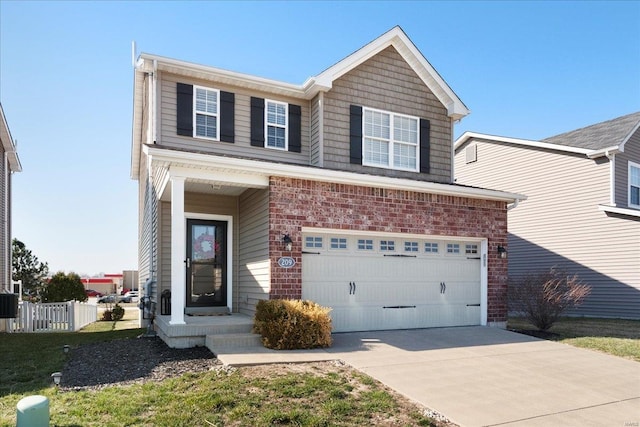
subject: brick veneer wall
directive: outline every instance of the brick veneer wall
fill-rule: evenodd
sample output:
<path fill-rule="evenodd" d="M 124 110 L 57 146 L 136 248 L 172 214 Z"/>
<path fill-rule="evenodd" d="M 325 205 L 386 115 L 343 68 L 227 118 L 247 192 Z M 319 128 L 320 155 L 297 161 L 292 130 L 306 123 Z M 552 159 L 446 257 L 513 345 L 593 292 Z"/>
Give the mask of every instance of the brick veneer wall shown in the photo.
<path fill-rule="evenodd" d="M 488 238 L 488 322 L 505 322 L 507 314 L 507 259 L 499 258 L 496 247 L 507 245 L 507 210 L 504 202 L 432 194 L 312 181 L 299 179 L 272 177 L 270 181 L 269 210 L 269 248 L 271 263 L 271 283 L 270 298 L 301 298 L 302 264 L 302 227 L 311 227 L 374 232 L 387 232 L 484 238 Z M 296 261 L 295 267 L 286 269 L 278 266 L 277 261 L 282 256 L 292 256 Z M 293 241 L 293 249 L 290 253 L 283 250 L 282 236 L 288 233 Z"/>

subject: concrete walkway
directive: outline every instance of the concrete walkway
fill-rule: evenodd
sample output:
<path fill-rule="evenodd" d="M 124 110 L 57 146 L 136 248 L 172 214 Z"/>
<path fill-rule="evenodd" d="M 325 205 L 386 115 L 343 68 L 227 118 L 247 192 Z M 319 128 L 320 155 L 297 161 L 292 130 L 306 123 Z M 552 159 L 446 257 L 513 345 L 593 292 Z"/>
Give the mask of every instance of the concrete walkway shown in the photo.
<path fill-rule="evenodd" d="M 313 351 L 275 351 L 262 348 L 219 349 L 218 357 L 223 363 L 235 366 L 270 363 L 295 363 L 338 359 L 371 376 L 411 399 L 439 412 L 461 426 L 605 426 L 640 427 L 640 363 L 562 344 L 538 339 L 494 328 L 482 327 L 462 327 L 417 330 L 335 334 L 333 348 Z"/>

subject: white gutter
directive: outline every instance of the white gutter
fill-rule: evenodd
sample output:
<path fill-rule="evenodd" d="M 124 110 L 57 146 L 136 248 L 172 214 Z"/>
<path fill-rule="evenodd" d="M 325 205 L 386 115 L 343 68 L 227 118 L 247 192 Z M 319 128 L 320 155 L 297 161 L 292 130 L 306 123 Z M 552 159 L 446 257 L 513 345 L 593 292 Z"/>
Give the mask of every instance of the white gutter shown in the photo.
<path fill-rule="evenodd" d="M 567 152 L 579 154 L 582 154 L 589 157 L 595 151 L 587 149 L 567 146 L 537 141 L 513 138 L 484 134 L 473 132 L 466 132 L 456 140 L 454 144 L 454 149 L 457 149 L 469 139 L 481 139 L 519 145 Z"/>
<path fill-rule="evenodd" d="M 178 163 L 182 162 L 187 163 L 190 167 L 199 166 L 204 168 L 219 169 L 240 174 L 250 174 L 264 176 L 292 177 L 317 181 L 376 187 L 399 190 L 499 201 L 513 203 L 517 200 L 526 200 L 526 196 L 519 194 L 487 189 L 399 178 L 394 178 L 318 168 L 307 166 L 273 163 L 248 159 L 237 158 L 161 149 L 145 145 L 143 149 L 145 154 L 152 157 L 153 162 Z"/>
<path fill-rule="evenodd" d="M 510 205 L 507 206 L 507 211 L 509 211 L 515 208 L 519 205 L 520 199 L 515 199 L 514 203 Z"/>

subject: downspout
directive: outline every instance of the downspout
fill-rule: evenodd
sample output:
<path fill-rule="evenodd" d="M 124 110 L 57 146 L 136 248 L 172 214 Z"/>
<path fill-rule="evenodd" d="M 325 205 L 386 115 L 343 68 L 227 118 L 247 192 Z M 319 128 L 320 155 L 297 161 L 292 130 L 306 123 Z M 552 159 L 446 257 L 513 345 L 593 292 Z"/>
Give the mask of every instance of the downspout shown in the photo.
<path fill-rule="evenodd" d="M 451 118 L 450 123 L 451 144 L 450 163 L 450 183 L 453 184 L 455 183 L 455 169 L 454 171 L 455 165 L 454 157 L 455 155 L 455 150 L 453 142 L 454 134 L 454 125 L 455 123 L 460 121 L 460 119 L 457 120 L 453 118 Z"/>
<path fill-rule="evenodd" d="M 152 140 L 153 144 L 156 144 L 157 138 L 157 104 L 156 106 L 157 98 L 157 60 L 153 60 L 152 85 L 152 102 L 151 106 L 152 110 Z"/>
<path fill-rule="evenodd" d="M 615 199 L 615 154 L 612 154 L 609 150 L 605 151 L 605 156 L 609 159 L 610 171 L 609 173 L 610 177 L 610 187 L 609 202 L 610 206 L 616 206 Z"/>

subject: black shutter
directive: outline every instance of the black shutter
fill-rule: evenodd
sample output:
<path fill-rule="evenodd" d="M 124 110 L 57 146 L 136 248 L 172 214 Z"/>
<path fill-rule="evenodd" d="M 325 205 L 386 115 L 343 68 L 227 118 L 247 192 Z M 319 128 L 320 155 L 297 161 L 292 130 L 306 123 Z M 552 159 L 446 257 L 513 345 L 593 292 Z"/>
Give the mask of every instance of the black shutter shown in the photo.
<path fill-rule="evenodd" d="M 261 98 L 251 97 L 251 116 L 250 120 L 251 124 L 251 146 L 264 147 L 265 143 L 264 126 L 264 99 Z"/>
<path fill-rule="evenodd" d="M 181 83 L 177 83 L 177 134 L 185 136 L 193 136 L 193 86 L 191 85 Z"/>
<path fill-rule="evenodd" d="M 220 91 L 220 140 L 224 142 L 234 143 L 235 131 L 234 119 L 235 117 L 235 97 L 234 93 Z"/>
<path fill-rule="evenodd" d="M 292 152 L 301 153 L 301 106 L 289 104 L 288 109 L 289 107 L 288 118 L 289 122 L 288 137 L 288 150 Z"/>
<path fill-rule="evenodd" d="M 350 105 L 350 164 L 362 164 L 362 106 Z"/>
<path fill-rule="evenodd" d="M 430 121 L 426 119 L 420 119 L 420 172 L 429 174 L 430 170 Z"/>

